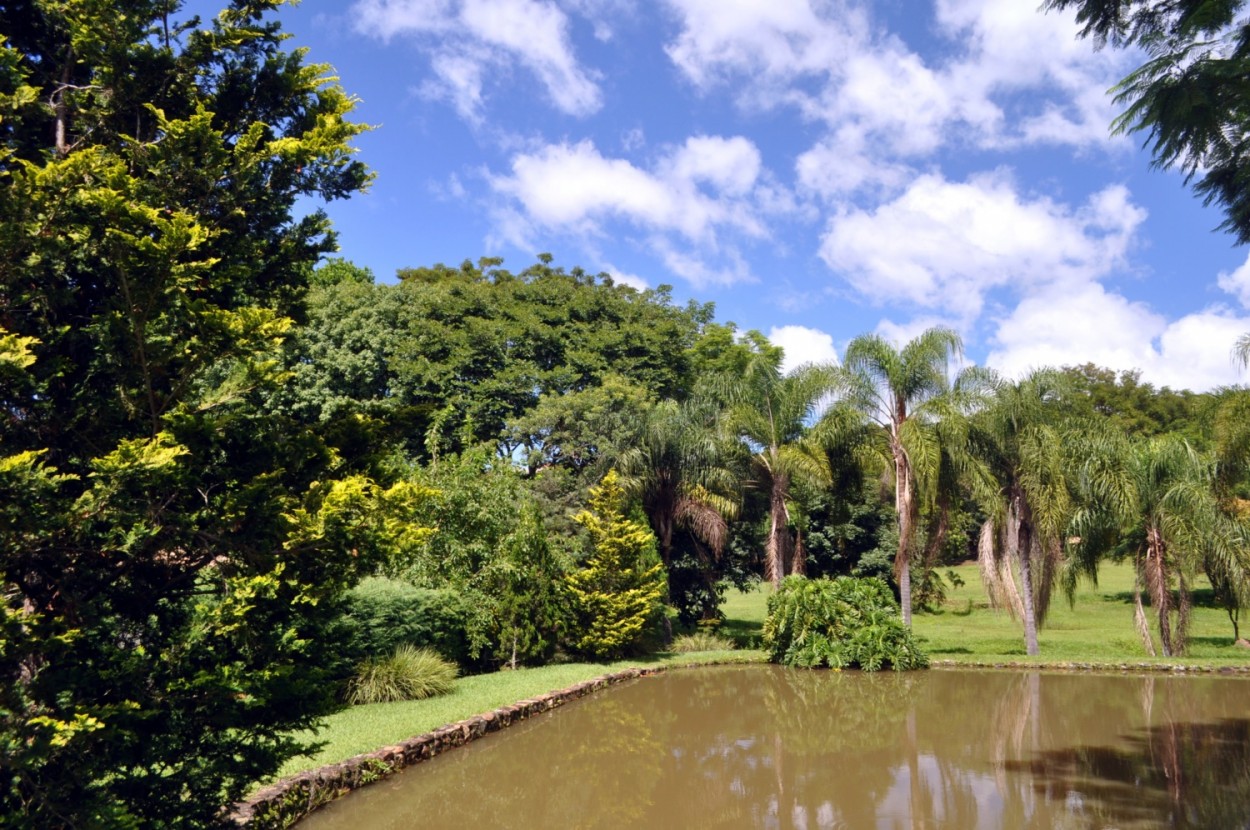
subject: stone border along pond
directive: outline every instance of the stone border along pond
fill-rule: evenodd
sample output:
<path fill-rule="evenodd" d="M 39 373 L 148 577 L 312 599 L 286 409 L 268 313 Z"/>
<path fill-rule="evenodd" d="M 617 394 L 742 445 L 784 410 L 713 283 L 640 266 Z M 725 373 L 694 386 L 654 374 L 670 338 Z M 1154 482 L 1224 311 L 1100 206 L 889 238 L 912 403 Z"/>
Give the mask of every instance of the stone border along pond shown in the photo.
<path fill-rule="evenodd" d="M 235 826 L 249 830 L 284 830 L 323 805 L 364 786 L 535 715 L 541 714 L 610 686 L 684 666 L 678 665 L 625 669 L 518 702 L 450 724 L 390 746 L 284 779 L 261 789 L 235 807 L 228 820 Z M 1036 662 L 963 662 L 935 659 L 930 666 L 939 669 L 999 669 L 1016 670 L 1199 674 L 1250 674 L 1250 665 L 1212 666 L 1150 663 Z"/>

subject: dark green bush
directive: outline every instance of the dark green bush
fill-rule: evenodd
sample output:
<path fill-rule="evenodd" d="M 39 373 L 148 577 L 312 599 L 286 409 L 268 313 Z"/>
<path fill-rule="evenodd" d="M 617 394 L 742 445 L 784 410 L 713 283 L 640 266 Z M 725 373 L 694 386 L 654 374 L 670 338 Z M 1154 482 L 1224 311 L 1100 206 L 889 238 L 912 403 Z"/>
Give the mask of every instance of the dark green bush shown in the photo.
<path fill-rule="evenodd" d="M 417 588 L 403 581 L 373 576 L 364 580 L 348 594 L 341 623 L 348 653 L 353 660 L 387 657 L 402 645 L 430 648 L 449 660 L 462 666 L 470 666 L 468 638 L 466 632 L 470 611 L 462 598 L 453 591 Z"/>
<path fill-rule="evenodd" d="M 769 598 L 768 615 L 764 624 L 764 645 L 773 661 L 790 666 L 809 667 L 828 666 L 832 668 L 857 667 L 867 671 L 876 671 L 887 665 L 898 671 L 927 667 L 928 659 L 919 649 L 910 632 L 902 625 L 898 606 L 885 582 L 876 578 L 807 579 L 799 576 L 785 578 L 779 591 Z"/>

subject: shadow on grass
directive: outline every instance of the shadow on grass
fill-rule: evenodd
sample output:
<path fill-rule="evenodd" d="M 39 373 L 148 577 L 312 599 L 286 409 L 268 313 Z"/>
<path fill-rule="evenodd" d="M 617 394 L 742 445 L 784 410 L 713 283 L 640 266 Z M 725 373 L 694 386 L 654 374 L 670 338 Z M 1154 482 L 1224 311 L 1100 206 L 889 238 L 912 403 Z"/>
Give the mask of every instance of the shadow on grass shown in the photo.
<path fill-rule="evenodd" d="M 1193 607 L 1223 610 L 1223 606 L 1217 601 L 1213 589 L 1209 588 L 1192 589 L 1191 598 Z M 1117 602 L 1128 605 L 1132 605 L 1134 601 L 1134 594 L 1129 590 L 1101 595 L 1107 602 Z M 1143 591 L 1142 598 L 1143 605 L 1148 609 L 1151 604 L 1148 595 Z"/>
<path fill-rule="evenodd" d="M 718 629 L 718 633 L 733 640 L 741 648 L 749 648 L 758 646 L 762 636 L 762 623 L 735 619 L 726 619 Z"/>

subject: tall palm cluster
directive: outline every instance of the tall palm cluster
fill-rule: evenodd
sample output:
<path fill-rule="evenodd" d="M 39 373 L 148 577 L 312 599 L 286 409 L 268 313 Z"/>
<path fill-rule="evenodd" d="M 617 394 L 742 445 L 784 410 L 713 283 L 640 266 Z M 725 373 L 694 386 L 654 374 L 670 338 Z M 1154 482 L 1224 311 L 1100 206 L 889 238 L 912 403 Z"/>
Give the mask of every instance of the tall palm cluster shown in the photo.
<path fill-rule="evenodd" d="M 1156 638 L 1164 655 L 1183 653 L 1194 584 L 1204 575 L 1237 630 L 1239 609 L 1250 602 L 1250 556 L 1244 519 L 1250 502 L 1242 499 L 1250 455 L 1250 392 L 1226 389 L 1212 399 L 1203 447 L 1175 434 L 1135 439 L 1079 399 L 1070 371 L 1039 370 L 1012 382 L 979 367 L 957 367 L 963 347 L 955 331 L 934 327 L 899 347 L 873 334 L 849 342 L 842 365 L 807 365 L 784 374 L 779 354 L 760 351 L 731 375 L 706 379 L 690 399 L 656 405 L 618 465 L 656 533 L 662 558 L 673 574 L 678 550 L 692 551 L 708 614 L 714 612 L 716 562 L 743 537 L 743 525 L 754 524 L 762 571 L 776 586 L 786 575 L 806 573 L 813 530 L 812 504 L 851 481 L 871 482 L 894 517 L 889 555 L 904 622 L 911 625 L 915 577 L 931 578 L 940 560 L 950 557 L 952 520 L 961 516 L 964 555 L 977 557 L 989 600 L 1021 621 L 1027 654 L 1039 654 L 1038 632 L 1058 589 L 1072 597 L 1079 578 L 1095 579 L 1102 561 L 1131 561 L 1136 569 L 1135 622 L 1146 650 L 1154 654 Z"/>

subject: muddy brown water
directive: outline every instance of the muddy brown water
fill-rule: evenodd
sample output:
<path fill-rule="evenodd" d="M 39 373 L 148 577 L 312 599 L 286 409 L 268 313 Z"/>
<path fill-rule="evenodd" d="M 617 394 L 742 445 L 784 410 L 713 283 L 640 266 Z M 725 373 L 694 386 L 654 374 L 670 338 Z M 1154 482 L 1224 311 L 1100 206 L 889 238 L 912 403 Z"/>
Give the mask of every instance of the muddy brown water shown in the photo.
<path fill-rule="evenodd" d="M 775 667 L 745 666 L 675 671 L 626 683 L 480 740 L 350 795 L 300 822 L 297 830 L 398 830 L 402 828 L 858 828 L 1213 828 L 1250 828 L 1250 680 L 1230 677 L 1179 677 L 939 670 L 904 674 L 787 670 Z"/>

